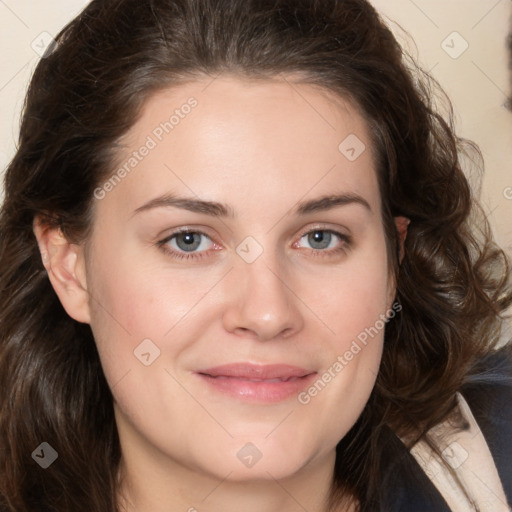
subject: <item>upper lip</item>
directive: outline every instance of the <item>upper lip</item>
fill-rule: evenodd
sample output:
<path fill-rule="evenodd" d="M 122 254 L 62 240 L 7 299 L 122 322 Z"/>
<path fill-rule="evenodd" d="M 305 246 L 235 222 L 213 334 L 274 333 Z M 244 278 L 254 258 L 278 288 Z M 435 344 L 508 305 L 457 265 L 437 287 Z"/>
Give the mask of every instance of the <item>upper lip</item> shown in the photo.
<path fill-rule="evenodd" d="M 213 377 L 227 377 L 243 379 L 259 380 L 282 379 L 284 380 L 295 377 L 300 378 L 316 372 L 287 364 L 272 364 L 268 365 L 245 363 L 240 362 L 218 366 L 197 371 L 197 373 Z"/>

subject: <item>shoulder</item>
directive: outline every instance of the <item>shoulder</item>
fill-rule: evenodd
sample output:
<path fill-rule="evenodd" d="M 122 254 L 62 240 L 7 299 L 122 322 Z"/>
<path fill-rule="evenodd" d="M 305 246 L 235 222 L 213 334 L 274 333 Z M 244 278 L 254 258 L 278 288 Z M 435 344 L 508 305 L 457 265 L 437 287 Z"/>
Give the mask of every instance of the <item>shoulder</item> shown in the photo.
<path fill-rule="evenodd" d="M 467 378 L 461 392 L 466 400 L 488 443 L 495 444 L 502 440 L 504 436 L 510 439 L 512 434 L 512 345 L 507 345 L 501 349 L 488 355 L 485 359 L 481 360 Z"/>
<path fill-rule="evenodd" d="M 512 347 L 508 346 L 488 355 L 477 363 L 467 378 L 461 392 L 485 438 L 498 472 L 508 502 L 512 503 L 512 426 Z M 439 512 L 450 512 L 450 507 L 425 471 L 411 453 L 394 433 L 389 431 L 386 436 L 383 465 L 383 495 L 379 501 L 379 510 L 407 511 L 425 512 L 435 510 Z"/>
<path fill-rule="evenodd" d="M 512 360 L 512 347 L 509 345 L 491 354 L 480 362 L 469 377 L 461 392 L 468 404 L 474 417 L 482 432 L 493 458 L 505 492 L 508 502 L 512 504 Z"/>

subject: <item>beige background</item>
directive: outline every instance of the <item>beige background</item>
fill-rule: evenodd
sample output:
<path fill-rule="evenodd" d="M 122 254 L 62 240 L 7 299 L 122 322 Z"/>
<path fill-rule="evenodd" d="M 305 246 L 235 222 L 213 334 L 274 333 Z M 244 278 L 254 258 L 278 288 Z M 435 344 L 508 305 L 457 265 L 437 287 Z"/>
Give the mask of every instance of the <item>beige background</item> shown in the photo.
<path fill-rule="evenodd" d="M 486 170 L 481 197 L 495 230 L 498 241 L 512 253 L 512 114 L 503 107 L 510 90 L 510 80 L 505 39 L 512 25 L 512 2 L 508 0 L 373 0 L 374 5 L 385 15 L 396 22 L 411 35 L 416 47 L 394 22 L 389 22 L 399 38 L 425 69 L 431 70 L 452 99 L 457 117 L 457 125 L 460 135 L 475 140 L 479 145 L 485 158 Z M 28 80 L 38 58 L 39 47 L 43 48 L 48 34 L 55 35 L 63 25 L 89 2 L 82 0 L 52 0 L 48 2 L 36 2 L 32 0 L 0 0 L 0 110 L 1 114 L 0 133 L 0 169 L 4 169 L 15 149 L 19 116 Z"/>

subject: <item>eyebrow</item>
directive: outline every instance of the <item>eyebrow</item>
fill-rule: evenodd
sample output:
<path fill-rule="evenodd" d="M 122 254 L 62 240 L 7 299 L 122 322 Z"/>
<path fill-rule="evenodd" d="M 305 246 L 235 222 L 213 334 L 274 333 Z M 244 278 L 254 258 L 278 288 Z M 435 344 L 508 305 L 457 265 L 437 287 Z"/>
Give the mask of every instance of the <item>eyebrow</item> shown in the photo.
<path fill-rule="evenodd" d="M 157 208 L 173 207 L 221 218 L 234 217 L 234 210 L 228 205 L 217 202 L 185 197 L 177 197 L 171 194 L 167 194 L 153 199 L 136 209 L 133 215 L 149 210 Z M 314 199 L 298 203 L 294 212 L 297 215 L 305 215 L 316 212 L 326 211 L 339 206 L 343 206 L 353 204 L 358 204 L 362 206 L 370 212 L 372 212 L 370 204 L 361 195 L 350 193 L 346 194 L 329 195 Z"/>
<path fill-rule="evenodd" d="M 299 203 L 296 209 L 296 214 L 303 215 L 320 211 L 325 211 L 338 206 L 343 206 L 353 204 L 358 204 L 362 206 L 371 213 L 372 211 L 371 207 L 367 200 L 358 194 L 350 193 L 342 194 L 323 196 L 319 198 Z"/>
<path fill-rule="evenodd" d="M 167 194 L 153 199 L 143 205 L 135 210 L 134 214 L 156 208 L 167 207 L 173 207 L 187 210 L 192 212 L 205 214 L 215 217 L 234 217 L 234 213 L 231 207 L 224 204 L 216 202 L 184 197 L 177 197 L 171 194 Z"/>

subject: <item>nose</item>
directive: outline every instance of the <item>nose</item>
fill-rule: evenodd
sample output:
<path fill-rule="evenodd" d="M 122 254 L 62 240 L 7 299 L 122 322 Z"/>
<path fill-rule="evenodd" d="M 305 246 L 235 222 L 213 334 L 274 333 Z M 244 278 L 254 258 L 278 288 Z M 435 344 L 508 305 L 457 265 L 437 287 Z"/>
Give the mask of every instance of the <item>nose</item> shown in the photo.
<path fill-rule="evenodd" d="M 229 332 L 244 336 L 249 335 L 262 341 L 288 337 L 302 329 L 303 325 L 303 317 L 299 309 L 299 298 L 294 294 L 291 281 L 282 270 L 277 262 L 272 263 L 260 258 L 255 262 L 249 264 L 240 259 L 231 273 L 229 299 L 224 310 L 223 319 L 224 328 Z"/>

